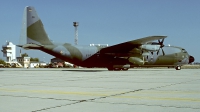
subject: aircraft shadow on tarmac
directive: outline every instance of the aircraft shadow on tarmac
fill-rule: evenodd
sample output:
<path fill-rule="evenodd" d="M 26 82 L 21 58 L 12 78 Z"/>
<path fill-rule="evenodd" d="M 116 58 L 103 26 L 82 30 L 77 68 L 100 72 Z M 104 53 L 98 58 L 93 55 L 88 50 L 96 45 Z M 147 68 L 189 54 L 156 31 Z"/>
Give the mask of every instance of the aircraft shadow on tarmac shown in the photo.
<path fill-rule="evenodd" d="M 61 71 L 66 71 L 79 72 L 97 72 L 108 71 L 106 70 L 63 70 Z"/>
<path fill-rule="evenodd" d="M 49 68 L 45 69 L 10 69 L 2 68 L 4 69 L 0 69 L 0 72 L 5 71 L 64 71 L 79 72 L 107 72 L 105 71 L 110 72 L 130 72 L 141 71 L 145 71 L 143 72 L 148 71 L 170 71 L 175 69 L 130 69 L 127 71 L 109 71 L 106 69 L 59 69 L 61 70 L 57 69 L 47 69 Z"/>
<path fill-rule="evenodd" d="M 173 69 L 132 69 L 128 71 L 134 71 L 132 72 L 137 71 L 168 71 Z M 65 71 L 78 72 L 102 72 L 107 71 L 109 70 L 79 70 L 75 69 L 77 70 L 62 70 L 60 71 Z M 111 72 L 119 72 L 117 71 L 109 71 Z M 126 70 L 125 72 L 127 72 Z M 121 72 L 122 72 L 122 71 L 121 70 Z"/>

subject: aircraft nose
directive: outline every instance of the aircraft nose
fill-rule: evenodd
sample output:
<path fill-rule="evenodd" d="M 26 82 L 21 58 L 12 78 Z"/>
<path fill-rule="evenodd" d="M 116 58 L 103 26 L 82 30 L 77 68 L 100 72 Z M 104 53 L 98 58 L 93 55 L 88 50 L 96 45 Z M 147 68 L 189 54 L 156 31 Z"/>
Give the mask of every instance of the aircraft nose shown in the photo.
<path fill-rule="evenodd" d="M 193 56 L 190 55 L 189 58 L 189 64 L 193 62 L 195 61 L 193 60 L 195 60 Z"/>

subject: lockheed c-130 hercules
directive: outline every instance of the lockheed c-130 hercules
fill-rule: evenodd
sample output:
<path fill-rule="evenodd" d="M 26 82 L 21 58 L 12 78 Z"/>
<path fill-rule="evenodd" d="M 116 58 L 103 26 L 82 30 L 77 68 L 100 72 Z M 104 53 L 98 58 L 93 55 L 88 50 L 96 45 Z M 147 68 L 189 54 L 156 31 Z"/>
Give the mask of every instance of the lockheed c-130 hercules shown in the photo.
<path fill-rule="evenodd" d="M 165 46 L 163 43 L 166 36 L 151 36 L 130 41 L 110 46 L 103 47 L 99 46 L 87 46 L 73 45 L 69 43 L 63 43 L 61 44 L 52 42 L 48 37 L 43 26 L 43 24 L 36 12 L 34 7 L 28 6 L 24 9 L 22 28 L 20 39 L 20 44 L 17 46 L 27 49 L 33 49 L 40 50 L 54 56 L 63 60 L 79 66 L 86 67 L 104 67 L 109 69 L 107 70 L 127 70 L 132 67 L 175 67 L 176 70 L 180 70 L 182 65 L 194 62 L 194 57 L 189 55 L 187 51 L 184 48 L 172 46 Z"/>

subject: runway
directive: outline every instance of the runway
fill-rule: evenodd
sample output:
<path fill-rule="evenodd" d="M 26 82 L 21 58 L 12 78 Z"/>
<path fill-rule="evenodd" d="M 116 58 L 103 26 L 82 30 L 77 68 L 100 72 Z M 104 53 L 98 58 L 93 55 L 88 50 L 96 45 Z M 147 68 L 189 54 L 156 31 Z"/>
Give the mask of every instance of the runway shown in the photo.
<path fill-rule="evenodd" d="M 200 112 L 200 69 L 183 69 L 178 71 L 174 69 L 131 69 L 128 71 L 108 71 L 104 68 L 96 69 L 92 68 L 88 69 L 80 68 L 82 69 L 44 69 L 40 68 L 34 69 L 0 68 L 0 112 Z"/>

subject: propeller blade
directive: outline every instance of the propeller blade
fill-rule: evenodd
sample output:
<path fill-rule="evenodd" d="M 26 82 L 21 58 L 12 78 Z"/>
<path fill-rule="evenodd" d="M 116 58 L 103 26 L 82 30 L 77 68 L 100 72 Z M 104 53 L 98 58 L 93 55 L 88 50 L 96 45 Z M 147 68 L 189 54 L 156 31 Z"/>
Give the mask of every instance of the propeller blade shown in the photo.
<path fill-rule="evenodd" d="M 158 40 L 159 44 L 161 43 L 160 40 Z"/>
<path fill-rule="evenodd" d="M 162 39 L 162 40 L 161 44 L 162 42 L 162 47 L 164 47 L 164 43 L 163 45 L 164 41 L 164 39 Z"/>
<path fill-rule="evenodd" d="M 161 47 L 161 48 L 165 46 L 164 45 L 163 42 L 164 44 L 164 39 L 160 40 L 162 41 L 158 40 L 158 42 Z"/>
<path fill-rule="evenodd" d="M 164 37 L 161 42 L 163 45 L 164 39 Z"/>
<path fill-rule="evenodd" d="M 157 52 L 157 56 L 159 54 L 160 48 L 162 49 L 163 56 L 164 54 L 165 56 L 164 49 L 163 51 L 162 47 L 164 47 L 164 43 L 163 45 L 164 41 L 164 39 L 160 40 L 162 41 L 158 40 L 158 45 L 159 43 L 160 47 Z"/>
<path fill-rule="evenodd" d="M 160 48 L 159 48 L 157 52 L 157 56 L 159 54 Z"/>
<path fill-rule="evenodd" d="M 161 47 L 163 55 L 164 57 L 165 53 L 163 49 Z"/>

